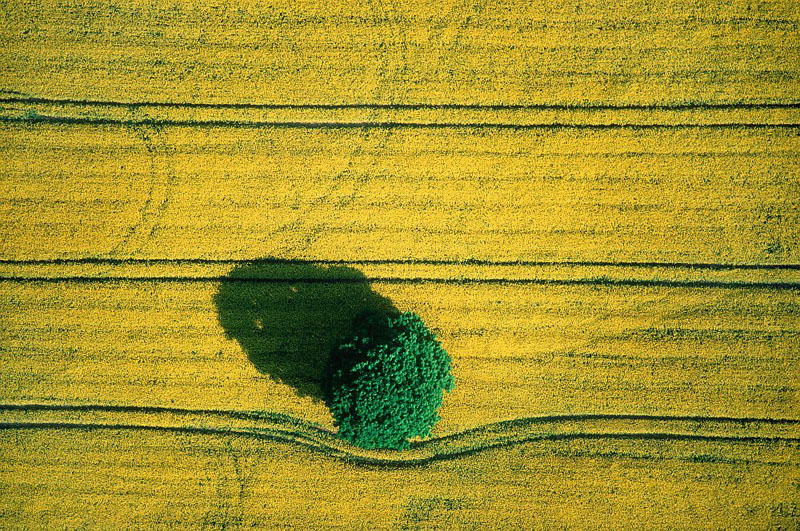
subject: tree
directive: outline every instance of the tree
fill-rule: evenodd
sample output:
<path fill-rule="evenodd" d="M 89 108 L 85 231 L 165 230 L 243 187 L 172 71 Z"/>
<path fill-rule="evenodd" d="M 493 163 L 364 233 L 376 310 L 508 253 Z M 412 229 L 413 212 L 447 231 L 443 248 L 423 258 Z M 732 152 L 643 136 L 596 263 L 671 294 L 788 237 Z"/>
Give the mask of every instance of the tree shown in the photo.
<path fill-rule="evenodd" d="M 450 391 L 454 386 L 449 356 L 435 336 L 425 325 L 419 316 L 411 312 L 390 314 L 371 312 L 364 312 L 353 321 L 352 334 L 344 338 L 332 351 L 323 376 L 323 391 L 341 436 L 364 448 L 408 448 L 408 438 L 430 436 L 430 429 L 439 419 L 437 412 L 442 403 L 443 391 Z"/>

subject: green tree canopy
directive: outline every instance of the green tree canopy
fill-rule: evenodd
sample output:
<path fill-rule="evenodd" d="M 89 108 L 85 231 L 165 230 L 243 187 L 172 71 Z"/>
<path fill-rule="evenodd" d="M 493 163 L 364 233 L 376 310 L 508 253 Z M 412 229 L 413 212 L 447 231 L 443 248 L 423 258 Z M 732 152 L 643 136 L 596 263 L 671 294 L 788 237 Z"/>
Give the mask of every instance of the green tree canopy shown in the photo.
<path fill-rule="evenodd" d="M 409 438 L 429 435 L 432 427 L 439 418 L 437 411 L 441 405 L 444 391 L 450 391 L 454 385 L 449 356 L 435 336 L 426 326 L 419 316 L 411 312 L 386 314 L 366 311 L 355 319 L 351 335 L 345 338 L 332 350 L 323 379 L 323 390 L 341 436 L 364 448 L 407 448 Z"/>

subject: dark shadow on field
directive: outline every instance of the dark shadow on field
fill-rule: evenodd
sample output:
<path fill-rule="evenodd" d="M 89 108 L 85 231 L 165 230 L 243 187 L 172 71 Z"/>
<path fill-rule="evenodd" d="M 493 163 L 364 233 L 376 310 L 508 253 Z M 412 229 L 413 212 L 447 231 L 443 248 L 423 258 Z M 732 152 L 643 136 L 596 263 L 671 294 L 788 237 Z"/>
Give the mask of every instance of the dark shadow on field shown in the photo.
<path fill-rule="evenodd" d="M 342 266 L 326 266 L 271 259 L 239 266 L 232 270 L 222 282 L 214 299 L 220 323 L 227 337 L 237 341 L 258 370 L 276 381 L 294 387 L 299 395 L 323 401 L 323 394 L 321 384 L 323 371 L 331 350 L 342 336 L 348 333 L 355 317 L 365 311 L 382 312 L 397 312 L 390 300 L 372 291 L 364 275 L 356 269 Z"/>

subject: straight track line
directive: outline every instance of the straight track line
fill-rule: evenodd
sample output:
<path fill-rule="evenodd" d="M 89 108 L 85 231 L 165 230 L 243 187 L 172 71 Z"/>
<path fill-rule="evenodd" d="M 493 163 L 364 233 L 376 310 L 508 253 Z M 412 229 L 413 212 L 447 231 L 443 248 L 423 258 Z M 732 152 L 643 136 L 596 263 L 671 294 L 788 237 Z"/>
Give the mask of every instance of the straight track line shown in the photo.
<path fill-rule="evenodd" d="M 346 103 L 332 104 L 310 103 L 303 104 L 285 103 L 222 103 L 149 101 L 131 102 L 107 100 L 31 97 L 2 97 L 0 103 L 13 104 L 46 104 L 70 106 L 101 106 L 131 108 L 151 107 L 166 108 L 229 109 L 298 109 L 341 110 L 345 109 L 388 110 L 492 110 L 671 110 L 687 110 L 794 109 L 800 108 L 800 102 L 741 102 L 719 103 L 702 102 L 637 104 L 618 105 L 614 104 L 505 104 L 423 103 L 390 104 L 370 103 Z"/>
<path fill-rule="evenodd" d="M 396 284 L 511 285 L 568 285 L 629 286 L 740 289 L 749 289 L 800 290 L 800 283 L 792 282 L 766 282 L 662 280 L 590 278 L 584 279 L 527 279 L 487 278 L 439 278 L 425 277 L 415 278 L 393 277 L 304 278 L 300 277 L 275 278 L 271 277 L 237 277 L 217 276 L 199 277 L 177 276 L 144 276 L 140 277 L 106 276 L 22 277 L 2 276 L 0 282 L 31 283 L 103 283 L 126 282 L 159 282 L 170 283 L 193 282 L 211 282 L 269 284 L 359 284 L 367 283 Z"/>
<path fill-rule="evenodd" d="M 18 117 L 2 116 L 0 123 L 75 125 L 104 125 L 130 127 L 152 126 L 157 127 L 227 128 L 244 129 L 432 129 L 491 129 L 514 130 L 562 130 L 566 129 L 609 130 L 627 129 L 632 130 L 699 129 L 800 129 L 800 123 L 732 123 L 682 124 L 631 124 L 627 123 L 597 124 L 564 123 L 528 124 L 476 122 L 347 122 L 253 121 L 223 120 L 128 120 L 109 118 L 40 116 L 30 117 Z"/>
<path fill-rule="evenodd" d="M 724 270 L 800 270 L 800 264 L 711 263 L 675 262 L 623 262 L 601 261 L 551 261 L 470 259 L 460 260 L 434 259 L 357 259 L 353 260 L 335 259 L 281 259 L 275 258 L 241 259 L 173 258 L 111 258 L 86 257 L 80 258 L 30 259 L 0 259 L 0 265 L 154 265 L 158 264 L 221 265 L 414 265 L 451 266 L 510 266 L 533 267 L 597 267 L 693 269 Z"/>

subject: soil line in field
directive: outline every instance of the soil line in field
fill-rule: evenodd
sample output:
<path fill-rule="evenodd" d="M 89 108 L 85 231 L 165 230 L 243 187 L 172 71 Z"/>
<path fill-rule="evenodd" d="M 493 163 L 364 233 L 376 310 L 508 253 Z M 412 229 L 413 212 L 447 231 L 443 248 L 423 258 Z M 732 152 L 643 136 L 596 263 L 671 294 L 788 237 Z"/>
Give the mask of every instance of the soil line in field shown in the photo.
<path fill-rule="evenodd" d="M 194 409 L 124 405 L 85 404 L 0 404 L 0 432 L 8 430 L 79 430 L 87 433 L 99 430 L 144 431 L 250 437 L 260 440 L 287 444 L 355 464 L 382 468 L 415 467 L 466 457 L 487 451 L 532 443 L 546 444 L 562 440 L 600 440 L 609 442 L 630 440 L 651 441 L 684 441 L 696 443 L 747 444 L 761 446 L 764 451 L 792 447 L 800 443 L 798 419 L 777 418 L 651 415 L 635 414 L 579 414 L 521 418 L 491 423 L 441 437 L 413 442 L 410 449 L 402 451 L 374 451 L 355 448 L 338 438 L 334 432 L 288 415 L 271 412 Z M 699 456 L 688 446 L 680 459 L 695 460 Z M 720 447 L 720 460 L 738 459 L 726 454 L 726 447 Z M 775 462 L 793 467 L 793 459 Z M 667 458 L 660 452 L 647 458 Z"/>

